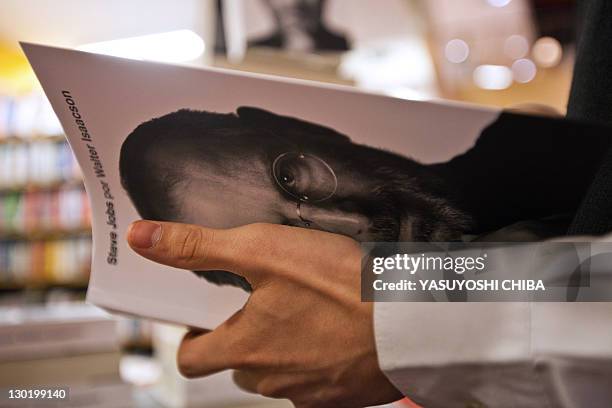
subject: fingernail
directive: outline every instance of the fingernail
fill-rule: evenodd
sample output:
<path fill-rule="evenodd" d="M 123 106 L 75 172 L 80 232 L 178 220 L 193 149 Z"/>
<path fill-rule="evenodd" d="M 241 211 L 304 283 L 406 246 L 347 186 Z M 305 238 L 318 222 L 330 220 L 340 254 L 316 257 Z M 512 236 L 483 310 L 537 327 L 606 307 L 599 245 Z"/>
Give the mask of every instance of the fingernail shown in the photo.
<path fill-rule="evenodd" d="M 157 223 L 149 221 L 137 221 L 131 224 L 128 235 L 128 240 L 131 246 L 140 249 L 146 249 L 151 248 L 157 244 L 161 236 L 162 226 Z"/>

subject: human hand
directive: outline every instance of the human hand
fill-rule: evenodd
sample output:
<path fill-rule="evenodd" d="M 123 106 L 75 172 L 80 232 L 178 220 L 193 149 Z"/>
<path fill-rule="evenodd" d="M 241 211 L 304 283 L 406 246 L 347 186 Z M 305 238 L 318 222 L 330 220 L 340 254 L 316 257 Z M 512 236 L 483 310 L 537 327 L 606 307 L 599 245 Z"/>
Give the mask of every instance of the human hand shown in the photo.
<path fill-rule="evenodd" d="M 361 251 L 358 244 L 350 238 L 320 231 L 270 224 L 254 224 L 226 230 L 212 230 L 193 225 L 162 222 L 138 221 L 131 225 L 127 241 L 137 253 L 156 262 L 188 270 L 227 270 L 245 277 L 254 289 L 244 307 L 213 331 L 191 331 L 184 338 L 178 352 L 178 368 L 185 377 L 205 376 L 227 369 L 235 369 L 234 380 L 244 390 L 275 398 L 288 398 L 299 408 L 318 407 L 351 408 L 382 404 L 402 398 L 401 394 L 389 381 L 378 366 L 373 327 L 373 304 L 361 302 L 360 291 Z"/>

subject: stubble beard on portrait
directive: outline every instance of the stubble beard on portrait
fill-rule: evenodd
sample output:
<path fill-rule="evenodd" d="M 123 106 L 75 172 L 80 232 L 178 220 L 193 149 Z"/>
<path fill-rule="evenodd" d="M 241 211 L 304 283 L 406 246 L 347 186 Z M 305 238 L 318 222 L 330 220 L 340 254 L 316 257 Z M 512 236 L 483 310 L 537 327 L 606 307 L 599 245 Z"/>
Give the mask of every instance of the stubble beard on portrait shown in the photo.
<path fill-rule="evenodd" d="M 406 188 L 406 184 L 381 185 L 370 194 L 376 206 L 368 211 L 371 223 L 367 236 L 367 240 L 373 242 L 441 242 L 461 239 L 462 234 L 472 225 L 471 219 L 467 214 L 458 209 L 447 199 L 434 196 L 422 191 Z"/>
<path fill-rule="evenodd" d="M 358 193 L 353 192 L 346 197 L 339 196 L 325 203 L 325 207 L 341 209 L 359 214 L 369 219 L 369 226 L 365 233 L 347 236 L 362 242 L 442 242 L 459 240 L 472 224 L 470 217 L 456 207 L 450 197 L 441 197 L 440 191 L 449 191 L 436 176 L 426 171 L 415 177 L 394 169 L 379 170 L 376 175 L 371 173 L 368 181 L 359 178 L 355 180 L 355 185 L 362 186 L 363 190 Z M 229 284 L 250 291 L 251 287 L 244 278 L 226 271 L 194 271 L 197 275 L 217 284 Z M 188 222 L 180 208 L 184 210 L 185 196 L 177 192 L 173 200 L 184 205 L 177 205 L 174 222 Z M 315 216 L 311 228 L 326 230 L 317 226 L 317 220 Z M 375 186 L 369 190 L 365 185 Z M 339 231 L 325 230 L 332 233 Z M 183 186 L 189 185 L 187 181 Z"/>

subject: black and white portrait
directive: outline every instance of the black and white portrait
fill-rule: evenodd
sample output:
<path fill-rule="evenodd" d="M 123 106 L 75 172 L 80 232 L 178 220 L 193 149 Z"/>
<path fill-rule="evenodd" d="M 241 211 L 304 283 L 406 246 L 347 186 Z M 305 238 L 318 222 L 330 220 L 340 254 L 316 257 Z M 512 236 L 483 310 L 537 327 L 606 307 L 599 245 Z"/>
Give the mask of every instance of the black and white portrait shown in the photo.
<path fill-rule="evenodd" d="M 236 111 L 222 113 L 183 109 L 143 122 L 127 137 L 121 148 L 120 171 L 122 184 L 142 218 L 196 224 L 216 228 L 227 228 L 258 222 L 274 223 L 322 230 L 345 235 L 361 242 L 386 241 L 454 241 L 472 239 L 503 241 L 536 240 L 563 233 L 592 177 L 608 139 L 600 134 L 583 135 L 589 128 L 564 125 L 553 119 L 505 113 L 485 129 L 471 149 L 445 162 L 425 165 L 402 155 L 352 142 L 350 136 L 325 126 L 253 107 L 239 107 Z M 230 273 L 206 273 L 206 279 L 221 283 L 247 284 Z M 578 143 L 578 137 L 593 137 L 598 143 Z"/>

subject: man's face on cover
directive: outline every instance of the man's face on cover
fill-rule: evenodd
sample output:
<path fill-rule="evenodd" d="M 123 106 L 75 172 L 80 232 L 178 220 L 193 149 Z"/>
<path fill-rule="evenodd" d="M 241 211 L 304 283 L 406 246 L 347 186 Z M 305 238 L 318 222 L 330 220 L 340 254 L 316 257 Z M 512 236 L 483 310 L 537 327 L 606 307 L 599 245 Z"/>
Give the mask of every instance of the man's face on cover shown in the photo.
<path fill-rule="evenodd" d="M 311 146 L 304 141 L 299 152 L 294 150 L 283 152 L 271 138 L 269 146 L 249 146 L 248 139 L 241 144 L 233 140 L 229 148 L 215 151 L 215 162 L 195 157 L 186 159 L 182 172 L 183 181 L 177 185 L 171 195 L 179 214 L 179 221 L 219 228 L 226 228 L 258 222 L 275 223 L 317 229 L 349 236 L 359 241 L 405 241 L 455 238 L 457 231 L 450 221 L 439 215 L 428 200 L 430 194 L 414 181 L 423 167 L 407 159 L 382 157 L 385 166 L 381 174 L 359 158 L 365 153 L 370 156 L 387 154 L 375 149 L 348 143 L 341 148 L 319 141 Z M 443 214 L 453 213 L 445 206 Z"/>
<path fill-rule="evenodd" d="M 343 210 L 334 206 L 331 196 L 346 193 L 350 190 L 356 190 L 357 186 L 349 182 L 331 189 L 328 181 L 326 186 L 325 180 L 336 175 L 326 171 L 322 160 L 309 157 L 300 159 L 298 154 L 288 154 L 281 166 L 277 166 L 275 175 L 274 162 L 261 155 L 250 154 L 244 151 L 235 153 L 235 157 L 225 152 L 225 160 L 233 162 L 227 166 L 218 166 L 204 160 L 189 159 L 183 169 L 185 182 L 178 184 L 172 195 L 180 214 L 181 221 L 218 228 L 227 228 L 257 222 L 264 222 L 312 228 L 343 234 L 362 241 L 374 238 L 370 231 L 370 221 L 365 215 L 347 208 Z M 317 189 L 326 190 L 318 193 Z M 328 199 L 320 201 L 320 197 Z"/>
<path fill-rule="evenodd" d="M 449 192 L 431 170 L 415 161 L 381 150 L 353 143 L 347 136 L 320 125 L 250 107 L 240 107 L 235 114 L 219 114 L 200 111 L 180 110 L 142 124 L 129 135 L 123 145 L 120 160 L 122 183 L 141 215 L 146 218 L 195 224 L 215 228 L 229 228 L 255 223 L 273 223 L 316 229 L 348 236 L 360 242 L 443 241 L 457 238 L 468 224 L 467 216 L 450 205 L 445 195 Z M 231 284 L 250 290 L 247 280 L 228 272 L 217 271 L 201 275 L 206 279 L 219 284 Z"/>
<path fill-rule="evenodd" d="M 457 239 L 468 223 L 468 217 L 449 203 L 447 187 L 429 168 L 409 159 L 386 151 L 352 143 L 348 137 L 330 128 L 255 108 L 242 107 L 237 109 L 237 115 L 181 110 L 142 124 L 128 137 L 122 148 L 122 181 L 141 213 L 155 218 L 219 228 L 227 228 L 259 222 L 282 224 L 317 229 L 349 236 L 358 241 L 427 241 Z M 143 167 L 138 150 L 152 135 L 154 143 L 146 144 Z"/>

